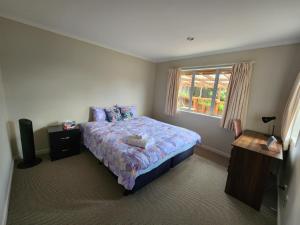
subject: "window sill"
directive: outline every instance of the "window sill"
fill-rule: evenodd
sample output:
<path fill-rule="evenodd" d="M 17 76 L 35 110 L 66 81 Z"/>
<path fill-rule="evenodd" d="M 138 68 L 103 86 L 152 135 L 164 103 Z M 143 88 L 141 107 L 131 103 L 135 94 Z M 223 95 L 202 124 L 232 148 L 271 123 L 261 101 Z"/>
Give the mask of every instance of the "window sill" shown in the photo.
<path fill-rule="evenodd" d="M 219 119 L 219 120 L 223 117 L 221 116 L 216 116 L 202 113 L 190 111 L 191 110 L 178 109 L 177 112 L 183 112 L 192 114 L 196 115 L 210 117 L 210 118 Z"/>

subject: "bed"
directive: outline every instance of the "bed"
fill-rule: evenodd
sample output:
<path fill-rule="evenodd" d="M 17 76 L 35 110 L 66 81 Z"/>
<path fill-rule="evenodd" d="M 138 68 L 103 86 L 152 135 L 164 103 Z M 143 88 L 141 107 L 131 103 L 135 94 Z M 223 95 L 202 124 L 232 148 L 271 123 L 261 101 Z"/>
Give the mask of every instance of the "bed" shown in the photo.
<path fill-rule="evenodd" d="M 83 138 L 84 146 L 98 159 L 117 177 L 118 183 L 124 187 L 127 193 L 134 192 L 161 175 L 188 157 L 193 154 L 193 149 L 195 145 L 201 143 L 201 137 L 196 133 L 192 131 L 165 123 L 143 116 L 139 116 L 132 119 L 114 122 L 100 121 L 102 122 L 90 122 L 82 124 Z M 146 135 L 152 139 L 153 143 L 145 149 L 126 144 L 125 138 L 132 134 L 139 135 Z"/>

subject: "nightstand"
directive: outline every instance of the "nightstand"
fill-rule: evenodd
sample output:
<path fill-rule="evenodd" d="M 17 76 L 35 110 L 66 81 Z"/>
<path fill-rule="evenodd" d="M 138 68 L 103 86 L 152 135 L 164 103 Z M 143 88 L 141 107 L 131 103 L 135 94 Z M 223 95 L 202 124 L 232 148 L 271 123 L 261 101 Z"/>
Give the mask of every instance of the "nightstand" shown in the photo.
<path fill-rule="evenodd" d="M 60 126 L 52 126 L 48 127 L 48 131 L 50 148 L 50 156 L 51 160 L 55 160 L 59 159 L 80 153 L 81 139 L 81 132 L 79 128 L 79 127 L 69 130 L 64 130 L 62 125 L 58 125 Z"/>

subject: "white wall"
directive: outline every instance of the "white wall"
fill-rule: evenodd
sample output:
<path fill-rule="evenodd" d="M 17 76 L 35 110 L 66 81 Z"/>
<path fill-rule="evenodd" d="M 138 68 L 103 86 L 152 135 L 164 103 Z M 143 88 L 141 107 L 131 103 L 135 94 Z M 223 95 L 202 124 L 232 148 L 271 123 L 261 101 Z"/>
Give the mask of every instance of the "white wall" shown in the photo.
<path fill-rule="evenodd" d="M 131 105 L 137 105 L 139 115 L 152 115 L 152 110 L 155 75 L 155 64 L 150 62 L 126 55 L 70 38 L 9 20 L 0 17 L 0 28 L 1 32 L 0 43 L 0 61 L 3 67 L 3 80 L 6 93 L 6 99 L 11 130 L 12 140 L 16 136 L 17 143 L 13 144 L 15 150 L 20 151 L 18 119 L 25 117 L 33 121 L 35 136 L 35 142 L 37 151 L 48 148 L 48 139 L 46 129 L 47 125 L 69 119 L 84 122 L 88 120 L 90 106 L 110 106 L 114 104 Z"/>
<path fill-rule="evenodd" d="M 10 178 L 13 163 L 12 158 L 10 146 L 8 137 L 7 128 L 7 116 L 5 98 L 4 90 L 2 82 L 1 67 L 0 69 L 0 224 L 4 224 L 5 221 L 8 204 L 9 191 L 10 181 L 11 176 Z"/>
<path fill-rule="evenodd" d="M 248 112 L 245 129 L 249 129 L 264 132 L 271 132 L 271 126 L 261 123 L 261 116 L 266 115 L 274 115 L 278 117 L 276 121 L 276 133 L 279 134 L 280 130 L 282 112 L 292 84 L 298 72 L 300 53 L 300 44 L 295 45 L 290 45 L 237 52 L 213 55 L 191 58 L 161 63 L 157 65 L 156 83 L 154 103 L 154 117 L 164 121 L 194 130 L 200 133 L 203 138 L 203 143 L 217 149 L 228 155 L 231 148 L 231 143 L 233 140 L 233 133 L 225 130 L 219 127 L 219 119 L 185 112 L 180 112 L 173 118 L 164 115 L 164 109 L 168 68 L 173 67 L 214 65 L 238 62 L 243 61 L 255 61 L 254 69 L 251 84 Z"/>

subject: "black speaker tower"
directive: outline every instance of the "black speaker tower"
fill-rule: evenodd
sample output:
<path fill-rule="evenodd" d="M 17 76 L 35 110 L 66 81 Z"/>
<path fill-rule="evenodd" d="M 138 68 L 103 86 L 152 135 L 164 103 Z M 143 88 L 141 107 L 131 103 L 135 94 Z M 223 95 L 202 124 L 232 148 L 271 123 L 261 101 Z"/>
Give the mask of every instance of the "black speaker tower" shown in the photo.
<path fill-rule="evenodd" d="M 18 164 L 18 168 L 19 168 L 23 169 L 32 167 L 38 164 L 42 161 L 41 159 L 36 157 L 35 154 L 34 139 L 33 132 L 32 121 L 31 121 L 27 119 L 20 119 L 19 122 L 20 133 L 22 146 L 23 157 L 23 161 Z"/>

